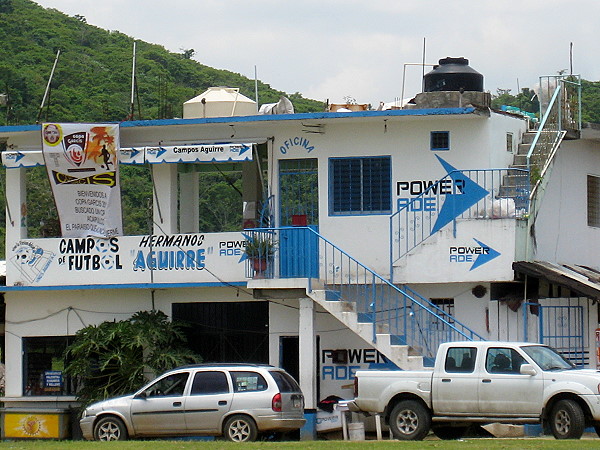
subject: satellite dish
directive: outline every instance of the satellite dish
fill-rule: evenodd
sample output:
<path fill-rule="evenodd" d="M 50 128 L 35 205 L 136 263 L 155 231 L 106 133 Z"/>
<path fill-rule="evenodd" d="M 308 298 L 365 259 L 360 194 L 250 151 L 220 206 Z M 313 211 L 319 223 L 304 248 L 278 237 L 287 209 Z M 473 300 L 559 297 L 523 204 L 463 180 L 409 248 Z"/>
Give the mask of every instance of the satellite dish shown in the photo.
<path fill-rule="evenodd" d="M 294 108 L 292 102 L 286 97 L 282 96 L 278 102 L 276 103 L 263 104 L 259 110 L 259 114 L 267 115 L 274 114 L 294 114 Z"/>

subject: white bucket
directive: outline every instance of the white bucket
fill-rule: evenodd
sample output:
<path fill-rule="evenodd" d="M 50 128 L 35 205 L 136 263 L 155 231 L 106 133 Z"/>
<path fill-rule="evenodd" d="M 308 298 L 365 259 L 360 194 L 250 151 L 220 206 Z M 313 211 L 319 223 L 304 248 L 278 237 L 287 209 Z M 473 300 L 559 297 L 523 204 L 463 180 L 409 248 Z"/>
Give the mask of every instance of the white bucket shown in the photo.
<path fill-rule="evenodd" d="M 348 429 L 348 437 L 350 441 L 365 441 L 365 432 L 364 423 L 359 422 L 357 423 L 350 423 L 347 425 Z"/>

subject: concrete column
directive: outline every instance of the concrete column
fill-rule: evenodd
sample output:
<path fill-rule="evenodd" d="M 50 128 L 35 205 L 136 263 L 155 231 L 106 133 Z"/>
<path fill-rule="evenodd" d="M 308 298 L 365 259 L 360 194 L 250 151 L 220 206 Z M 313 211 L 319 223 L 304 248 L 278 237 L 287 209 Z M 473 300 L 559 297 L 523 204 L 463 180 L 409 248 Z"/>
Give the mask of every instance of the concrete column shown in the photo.
<path fill-rule="evenodd" d="M 262 200 L 262 187 L 259 170 L 259 162 L 255 160 L 242 163 L 242 190 L 243 212 L 243 228 L 252 228 L 258 226 L 258 219 L 260 215 L 260 204 Z M 258 155 L 255 153 L 255 157 Z"/>
<path fill-rule="evenodd" d="M 315 321 L 314 303 L 312 299 L 308 298 L 300 298 L 299 303 L 299 381 L 305 399 L 305 417 L 307 420 L 306 426 L 300 430 L 300 440 L 316 440 L 316 409 L 317 405 L 316 372 L 316 346 Z"/>
<path fill-rule="evenodd" d="M 4 337 L 5 341 L 5 396 L 10 397 L 21 397 L 23 394 L 23 367 L 22 344 L 22 339 L 18 334 L 11 324 L 7 324 Z M 14 300 L 9 292 L 5 296 L 7 318 L 12 316 Z"/>
<path fill-rule="evenodd" d="M 152 165 L 155 192 L 153 202 L 153 215 L 154 221 L 153 234 L 174 234 L 178 233 L 177 214 L 177 191 L 177 164 L 162 163 Z"/>
<path fill-rule="evenodd" d="M 179 214 L 180 233 L 199 233 L 199 176 L 197 172 L 179 173 L 179 179 L 180 183 L 179 190 L 180 216 Z"/>
<path fill-rule="evenodd" d="M 27 237 L 27 212 L 26 201 L 25 168 L 17 169 L 6 169 L 6 241 L 7 257 L 10 250 L 15 243 L 20 240 Z"/>

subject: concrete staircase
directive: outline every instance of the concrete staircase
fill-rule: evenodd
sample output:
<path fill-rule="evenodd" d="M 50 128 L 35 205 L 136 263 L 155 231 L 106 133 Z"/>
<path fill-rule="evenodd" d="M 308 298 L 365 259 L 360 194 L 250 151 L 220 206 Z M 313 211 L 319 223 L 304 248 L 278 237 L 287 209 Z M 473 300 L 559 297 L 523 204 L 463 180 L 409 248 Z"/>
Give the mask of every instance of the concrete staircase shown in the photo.
<path fill-rule="evenodd" d="M 530 178 L 526 171 L 529 169 L 527 165 L 527 155 L 530 149 L 536 133 L 535 131 L 529 131 L 524 134 L 521 142 L 518 146 L 517 151 L 513 158 L 513 164 L 510 165 L 506 175 L 503 176 L 502 184 L 499 190 L 498 198 L 510 198 L 514 199 L 516 211 L 526 210 L 528 206 L 530 189 Z"/>
<path fill-rule="evenodd" d="M 323 289 L 319 290 L 314 290 L 308 294 L 313 300 L 367 343 L 375 348 L 398 367 L 404 370 L 419 370 L 424 368 L 424 358 L 415 350 L 410 346 L 399 342 L 401 338 L 387 333 L 385 324 L 374 325 L 368 318 L 363 318 L 360 314 L 356 312 L 356 302 L 340 300 L 338 295 L 334 292 Z M 375 325 L 377 328 L 375 335 L 373 328 Z M 373 343 L 373 336 L 377 339 Z"/>

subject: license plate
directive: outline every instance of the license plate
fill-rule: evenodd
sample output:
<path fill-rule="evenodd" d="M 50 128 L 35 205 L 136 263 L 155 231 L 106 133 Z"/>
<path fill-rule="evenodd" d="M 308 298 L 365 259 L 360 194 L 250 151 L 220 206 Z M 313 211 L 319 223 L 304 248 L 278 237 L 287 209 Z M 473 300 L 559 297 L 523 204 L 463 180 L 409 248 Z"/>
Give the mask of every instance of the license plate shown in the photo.
<path fill-rule="evenodd" d="M 297 398 L 295 398 L 292 400 L 292 404 L 294 408 L 301 408 L 301 403 L 302 405 L 301 399 Z"/>

